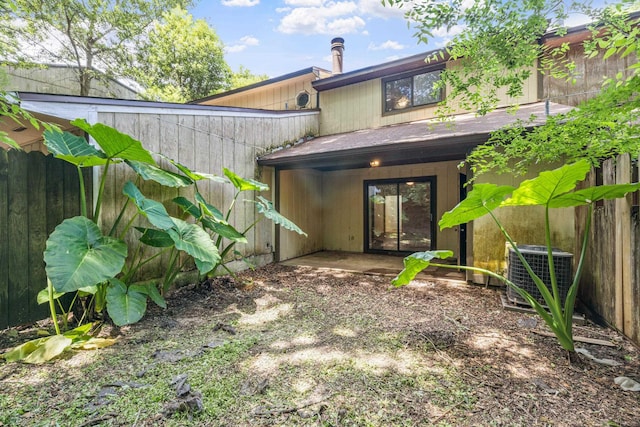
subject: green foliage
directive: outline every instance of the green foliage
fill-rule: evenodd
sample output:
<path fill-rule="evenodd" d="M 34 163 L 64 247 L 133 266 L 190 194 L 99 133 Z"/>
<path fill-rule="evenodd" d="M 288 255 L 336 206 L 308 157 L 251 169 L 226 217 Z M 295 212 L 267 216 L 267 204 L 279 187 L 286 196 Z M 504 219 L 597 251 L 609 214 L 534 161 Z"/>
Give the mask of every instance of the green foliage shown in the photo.
<path fill-rule="evenodd" d="M 168 12 L 164 13 L 160 22 L 155 22 L 148 34 L 148 38 L 140 42 L 136 50 L 135 66 L 131 71 L 132 77 L 145 87 L 144 97 L 148 99 L 175 102 L 184 102 L 207 96 L 213 93 L 228 89 L 231 72 L 224 59 L 222 43 L 214 30 L 202 19 L 196 20 L 183 8 L 177 7 Z"/>
<path fill-rule="evenodd" d="M 528 293 L 506 278 L 490 271 L 475 267 L 454 266 L 432 263 L 431 259 L 451 253 L 446 251 L 422 252 L 413 254 L 405 259 L 405 269 L 391 282 L 397 286 L 407 285 L 420 271 L 431 265 L 447 268 L 472 270 L 497 278 L 513 289 L 535 309 L 555 335 L 563 348 L 571 352 L 575 350 L 573 341 L 572 322 L 575 300 L 586 253 L 592 212 L 594 203 L 600 200 L 624 197 L 627 193 L 640 190 L 640 183 L 592 187 L 581 190 L 575 190 L 578 183 L 584 179 L 590 168 L 590 164 L 586 159 L 553 170 L 540 173 L 536 178 L 522 182 L 518 188 L 500 187 L 490 184 L 476 184 L 466 199 L 461 202 L 452 210 L 444 214 L 439 224 L 441 229 L 453 227 L 468 222 L 486 215 L 490 215 L 514 250 L 541 294 L 549 311 Z M 503 206 L 537 206 L 545 207 L 545 232 L 550 279 L 550 283 L 544 283 L 535 273 L 518 249 L 516 244 L 493 213 L 496 208 Z M 563 304 L 559 291 L 553 260 L 553 246 L 549 216 L 549 208 L 588 206 L 589 208 L 579 260 L 573 280 Z M 512 197 L 503 200 L 510 192 Z"/>
<path fill-rule="evenodd" d="M 173 201 L 181 207 L 185 213 L 194 218 L 204 230 L 209 231 L 215 240 L 217 249 L 221 258 L 207 271 L 209 275 L 215 275 L 219 267 L 223 268 L 229 273 L 234 274 L 231 270 L 225 266 L 226 257 L 232 253 L 237 257 L 241 257 L 251 268 L 252 266 L 239 252 L 234 250 L 236 243 L 247 243 L 246 234 L 257 225 L 261 218 L 258 219 L 241 232 L 228 223 L 236 203 L 241 193 L 248 191 L 262 192 L 269 189 L 268 185 L 252 179 L 243 178 L 228 169 L 224 168 L 224 174 L 228 180 L 235 188 L 236 192 L 232 201 L 225 214 L 205 201 L 200 193 L 196 192 L 196 204 L 183 197 L 177 197 Z M 255 200 L 246 201 L 255 204 L 258 213 L 283 228 L 305 236 L 308 235 L 294 223 L 276 211 L 270 201 L 258 195 Z M 203 273 L 203 268 L 199 264 L 198 269 Z M 199 259 L 195 258 L 197 264 Z"/>
<path fill-rule="evenodd" d="M 522 121 L 494 133 L 486 144 L 481 145 L 468 155 L 466 160 L 476 177 L 487 172 L 524 174 L 531 165 L 554 162 L 561 158 L 571 163 L 585 158 L 594 166 L 599 166 L 603 160 L 627 153 L 634 157 L 640 156 L 640 99 L 637 95 L 640 91 L 640 75 L 633 75 L 618 86 L 618 81 L 606 84 L 598 95 L 582 103 L 575 109 L 567 113 L 547 117 L 544 125 L 531 128 L 531 122 Z"/>
<path fill-rule="evenodd" d="M 265 74 L 257 75 L 251 73 L 248 69 L 241 65 L 237 72 L 232 73 L 230 81 L 230 90 L 243 87 L 269 79 L 269 76 Z"/>
<path fill-rule="evenodd" d="M 91 125 L 83 120 L 74 120 L 73 124 L 91 135 L 97 143 L 97 147 L 90 145 L 84 138 L 53 130 L 45 132 L 45 142 L 51 153 L 77 166 L 81 178 L 81 167 L 103 166 L 103 170 L 94 212 L 87 213 L 88 207 L 83 208 L 84 215 L 64 220 L 49 237 L 45 254 L 46 269 L 51 285 L 40 294 L 41 300 L 48 298 L 53 318 L 57 318 L 54 301 L 59 305 L 60 297 L 63 293 L 81 291 L 92 298 L 91 308 L 100 313 L 105 307 L 115 324 L 122 325 L 138 321 L 144 314 L 148 297 L 162 307 L 167 305 L 156 287 L 141 287 L 131 283 L 142 266 L 166 252 L 169 256 L 162 290 L 166 290 L 173 282 L 178 273 L 192 260 L 202 275 L 215 271 L 236 243 L 247 243 L 246 233 L 258 223 L 251 224 L 244 232 L 237 231 L 228 221 L 239 194 L 245 191 L 264 191 L 269 187 L 255 180 L 242 178 L 225 168 L 225 182 L 233 184 L 238 189 L 225 217 L 220 210 L 208 203 L 197 189 L 197 182 L 207 178 L 221 182 L 221 177 L 193 171 L 174 161 L 169 161 L 179 172 L 165 170 L 158 166 L 150 152 L 143 148 L 140 142 L 108 126 L 97 124 Z M 97 225 L 110 164 L 124 162 L 142 179 L 152 180 L 164 186 L 177 188 L 193 185 L 195 189 L 195 203 L 178 196 L 175 203 L 198 221 L 198 225 L 171 216 L 163 204 L 145 196 L 134 182 L 128 181 L 123 188 L 126 201 L 107 234 L 103 234 Z M 256 202 L 259 213 L 285 228 L 304 234 L 297 226 L 276 212 L 266 199 L 260 198 Z M 139 216 L 145 218 L 149 225 L 134 228 L 141 234 L 129 248 L 123 239 Z M 136 206 L 135 213 L 126 218 L 126 224 L 121 225 L 130 202 Z M 151 255 L 145 254 L 140 245 L 145 245 L 158 249 Z M 81 194 L 85 206 L 85 196 Z"/>
<path fill-rule="evenodd" d="M 135 0 L 119 0 L 116 6 L 111 0 L 94 0 L 90 1 L 74 0 L 10 0 L 11 10 L 7 15 L 5 25 L 0 26 L 0 41 L 4 39 L 20 41 L 34 47 L 29 56 L 24 54 L 24 50 L 14 48 L 4 54 L 4 59 L 21 66 L 36 63 L 59 63 L 72 65 L 78 67 L 76 75 L 80 95 L 88 96 L 92 81 L 122 76 L 122 72 L 129 61 L 127 47 L 144 36 L 151 23 L 165 12 L 175 6 L 187 7 L 192 2 L 185 0 L 163 0 L 157 1 Z"/>
<path fill-rule="evenodd" d="M 115 276 L 122 270 L 127 254 L 127 246 L 123 241 L 109 236 L 104 236 L 98 226 L 86 217 L 78 216 L 65 220 L 55 228 L 47 240 L 47 244 L 44 254 L 47 276 L 51 281 L 56 292 L 71 292 L 87 287 L 99 284 Z"/>
<path fill-rule="evenodd" d="M 56 126 L 41 121 L 27 111 L 21 108 L 19 104 L 19 100 L 13 94 L 0 90 L 0 123 L 7 121 L 11 121 L 20 126 L 30 125 L 37 130 L 42 127 L 47 130 L 58 129 Z M 18 143 L 14 140 L 4 131 L 0 131 L 0 144 L 3 144 L 11 148 L 20 150 L 21 148 Z M 4 77 L 0 73 L 0 78 Z M 0 82 L 0 87 L 2 87 L 2 82 Z"/>
<path fill-rule="evenodd" d="M 503 88 L 509 96 L 515 97 L 522 93 L 524 81 L 536 70 L 532 67 L 536 60 L 543 52 L 544 47 L 537 42 L 549 27 L 559 26 L 575 6 L 553 0 L 526 0 L 517 2 L 510 0 L 480 0 L 469 3 L 463 0 L 418 2 L 410 2 L 403 0 L 384 0 L 384 4 L 409 6 L 406 18 L 415 25 L 415 35 L 420 42 L 428 43 L 436 30 L 445 29 L 455 35 L 444 51 L 427 60 L 448 58 L 453 61 L 459 61 L 459 66 L 456 70 L 446 69 L 441 75 L 441 87 L 448 85 L 447 100 L 456 99 L 464 109 L 475 110 L 482 114 L 494 109 L 499 99 L 499 93 Z M 442 113 L 451 112 L 444 104 Z"/>
<path fill-rule="evenodd" d="M 452 105 L 455 101 L 463 108 L 482 115 L 497 107 L 500 93 L 504 92 L 513 99 L 523 94 L 524 82 L 536 71 L 573 84 L 576 79 L 575 65 L 568 57 L 569 45 L 550 46 L 540 42 L 544 36 L 553 33 L 562 36 L 567 32 L 562 21 L 574 14 L 584 14 L 593 19 L 592 37 L 583 42 L 585 58 L 601 57 L 604 62 L 615 54 L 622 58 L 640 51 L 640 29 L 637 19 L 629 19 L 629 13 L 639 9 L 637 0 L 621 0 L 601 8 L 592 8 L 589 1 L 558 2 L 551 0 L 528 0 L 521 2 L 497 0 L 407 2 L 403 0 L 384 0 L 387 5 L 404 5 L 409 8 L 406 15 L 416 28 L 416 35 L 422 43 L 431 40 L 435 32 L 445 29 L 451 31 L 451 40 L 444 50 L 427 59 L 458 61 L 458 67 L 448 67 L 442 74 L 440 85 L 447 86 L 447 97 L 440 109 L 441 119 L 453 112 Z M 587 158 L 593 166 L 598 166 L 602 160 L 626 153 L 636 156 L 640 153 L 640 109 L 638 63 L 634 61 L 627 71 L 619 69 L 603 78 L 603 90 L 569 113 L 546 118 L 546 124 L 531 130 L 532 121 L 522 121 L 492 135 L 489 141 L 472 152 L 465 161 L 473 172 L 473 179 L 486 172 L 525 174 L 530 165 L 563 159 L 569 162 Z"/>

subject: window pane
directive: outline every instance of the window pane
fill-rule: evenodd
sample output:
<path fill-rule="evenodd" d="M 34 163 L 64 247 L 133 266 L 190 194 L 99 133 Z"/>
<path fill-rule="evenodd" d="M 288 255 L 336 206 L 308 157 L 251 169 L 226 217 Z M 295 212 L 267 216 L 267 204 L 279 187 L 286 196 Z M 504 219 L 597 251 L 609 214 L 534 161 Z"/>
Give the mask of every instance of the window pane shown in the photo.
<path fill-rule="evenodd" d="M 387 82 L 385 83 L 385 111 L 390 111 L 403 109 L 411 106 L 411 88 L 412 84 L 411 77 L 401 79 Z"/>
<path fill-rule="evenodd" d="M 438 89 L 434 89 L 434 84 L 439 80 L 439 72 L 432 72 L 414 76 L 414 106 L 423 105 L 433 103 L 440 101 L 441 96 L 441 91 Z"/>

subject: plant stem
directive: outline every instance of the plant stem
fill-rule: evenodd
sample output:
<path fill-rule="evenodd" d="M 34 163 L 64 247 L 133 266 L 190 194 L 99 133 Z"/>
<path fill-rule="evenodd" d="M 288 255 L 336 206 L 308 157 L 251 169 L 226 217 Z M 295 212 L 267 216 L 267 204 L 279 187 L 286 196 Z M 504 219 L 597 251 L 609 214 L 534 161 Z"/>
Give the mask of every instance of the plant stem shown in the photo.
<path fill-rule="evenodd" d="M 86 198 L 85 190 L 84 177 L 82 172 L 82 168 L 78 165 L 77 168 L 79 176 L 79 184 L 81 215 L 85 217 L 87 217 L 87 213 Z"/>
<path fill-rule="evenodd" d="M 57 313 L 55 307 L 55 302 L 53 296 L 53 286 L 50 280 L 48 278 L 47 280 L 47 284 L 49 304 L 50 311 L 54 325 L 55 330 L 57 335 L 60 335 L 60 330 L 57 319 Z"/>
<path fill-rule="evenodd" d="M 96 206 L 93 220 L 97 225 L 101 208 L 102 199 L 106 182 L 106 179 L 110 164 L 111 159 L 107 159 L 101 178 L 100 183 L 98 195 L 96 202 Z"/>
<path fill-rule="evenodd" d="M 545 238 L 547 249 L 548 266 L 554 300 L 559 304 L 561 300 L 558 287 L 553 256 L 553 249 L 551 239 L 550 222 L 549 213 L 549 209 L 548 204 L 545 208 Z"/>

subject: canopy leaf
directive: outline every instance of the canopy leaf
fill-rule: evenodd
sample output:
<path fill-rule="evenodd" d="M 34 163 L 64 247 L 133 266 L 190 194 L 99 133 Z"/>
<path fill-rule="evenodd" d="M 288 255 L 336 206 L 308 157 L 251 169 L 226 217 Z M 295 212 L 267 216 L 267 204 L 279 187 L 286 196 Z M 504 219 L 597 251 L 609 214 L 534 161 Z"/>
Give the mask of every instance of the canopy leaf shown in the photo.
<path fill-rule="evenodd" d="M 510 186 L 498 186 L 494 184 L 475 184 L 472 191 L 467 194 L 467 197 L 451 210 L 445 213 L 439 223 L 440 229 L 448 228 L 469 222 L 485 215 L 503 203 L 505 196 L 512 192 L 514 188 Z"/>
<path fill-rule="evenodd" d="M 138 211 L 148 219 L 150 223 L 162 230 L 166 230 L 170 228 L 174 225 L 172 220 L 165 208 L 161 203 L 151 199 L 146 198 L 135 185 L 130 181 L 128 181 L 123 188 L 123 194 L 133 200 L 138 209 Z"/>
<path fill-rule="evenodd" d="M 121 326 L 134 323 L 140 320 L 146 311 L 147 295 L 134 289 L 128 288 L 126 284 L 117 279 L 110 279 L 106 294 L 107 304 L 107 312 L 116 325 Z"/>
<path fill-rule="evenodd" d="M 57 226 L 47 241 L 44 253 L 45 269 L 48 276 L 57 292 L 68 292 L 75 291 L 84 287 L 95 285 L 116 276 L 122 270 L 127 254 L 127 246 L 123 241 L 109 236 L 103 236 L 97 225 L 82 215 L 65 220 Z"/>

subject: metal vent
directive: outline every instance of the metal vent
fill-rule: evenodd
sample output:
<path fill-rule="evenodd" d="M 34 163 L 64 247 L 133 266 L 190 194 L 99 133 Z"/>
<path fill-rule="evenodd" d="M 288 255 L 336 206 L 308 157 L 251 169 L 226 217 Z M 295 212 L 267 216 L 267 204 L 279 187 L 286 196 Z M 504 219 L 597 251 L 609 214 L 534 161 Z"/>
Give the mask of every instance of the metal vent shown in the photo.
<path fill-rule="evenodd" d="M 298 108 L 305 108 L 309 105 L 310 101 L 310 95 L 308 92 L 304 91 L 299 93 L 296 97 L 296 104 Z"/>
<path fill-rule="evenodd" d="M 535 299 L 545 305 L 544 299 L 519 258 L 513 248 L 509 248 L 509 260 L 507 277 L 512 282 L 528 292 Z M 533 271 L 546 284 L 548 289 L 552 292 L 547 253 L 547 247 L 535 245 L 520 245 L 517 247 Z M 555 249 L 552 252 L 554 268 L 557 280 L 559 292 L 563 305 L 572 281 L 572 272 L 573 254 Z M 527 305 L 529 304 L 515 291 L 509 287 L 507 289 L 507 299 L 513 303 Z"/>

